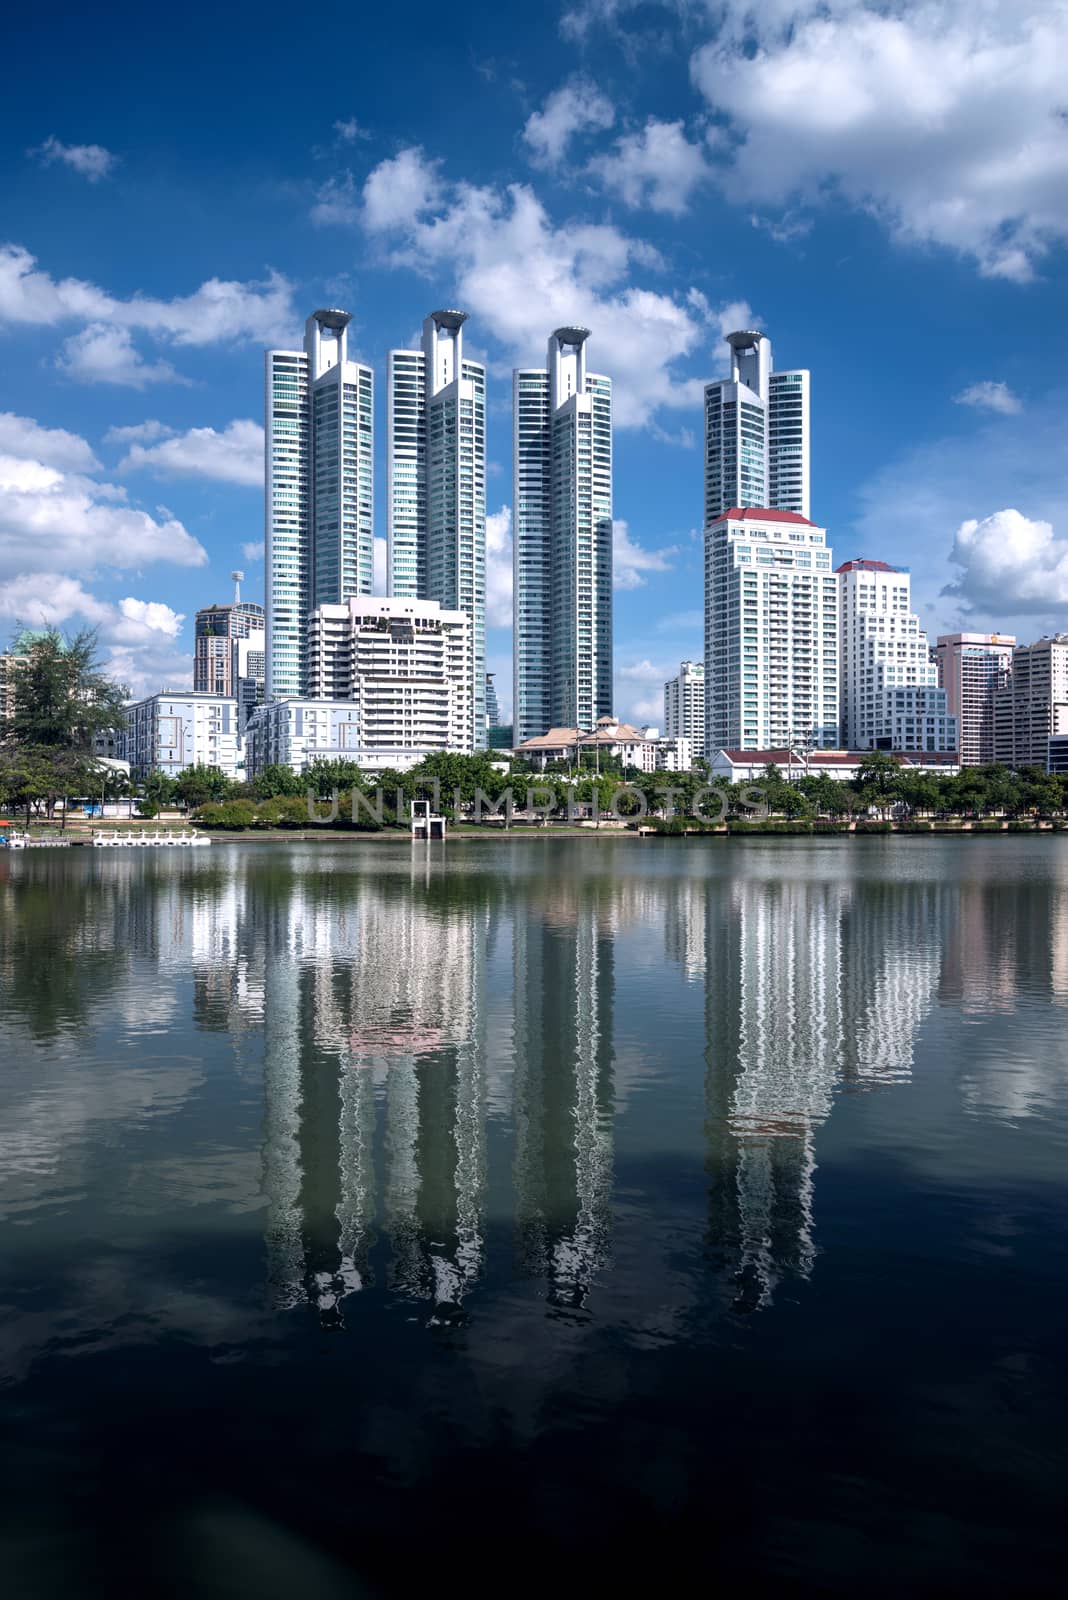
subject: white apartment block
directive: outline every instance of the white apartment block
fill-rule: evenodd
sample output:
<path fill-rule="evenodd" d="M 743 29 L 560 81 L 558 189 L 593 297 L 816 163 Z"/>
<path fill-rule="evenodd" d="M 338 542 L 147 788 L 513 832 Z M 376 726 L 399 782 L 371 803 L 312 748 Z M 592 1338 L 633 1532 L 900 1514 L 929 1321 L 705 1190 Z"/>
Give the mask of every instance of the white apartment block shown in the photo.
<path fill-rule="evenodd" d="M 265 408 L 266 454 L 265 541 L 266 595 L 266 695 L 268 699 L 303 693 L 307 615 L 318 605 L 343 602 L 353 595 L 371 593 L 373 585 L 373 373 L 369 366 L 348 360 L 347 333 L 350 313 L 323 308 L 307 319 L 303 351 L 270 350 L 266 354 Z"/>
<path fill-rule="evenodd" d="M 773 372 L 770 340 L 757 330 L 744 330 L 727 335 L 730 358 L 730 377 L 705 387 L 705 524 L 734 508 L 769 508 L 795 512 L 807 519 L 810 514 L 810 373 L 803 369 Z"/>
<path fill-rule="evenodd" d="M 1013 650 L 1011 668 L 995 692 L 994 714 L 995 760 L 1011 768 L 1032 765 L 1047 767 L 1050 739 L 1068 733 L 1068 633 L 1041 638 L 1030 645 L 1018 645 Z"/>
<path fill-rule="evenodd" d="M 244 760 L 239 731 L 238 701 L 234 698 L 192 691 L 161 691 L 127 707 L 125 757 L 135 778 L 158 772 L 174 777 L 190 766 L 217 766 L 232 779 L 244 778 Z"/>
<path fill-rule="evenodd" d="M 664 683 L 664 735 L 671 739 L 684 739 L 688 742 L 692 759 L 698 759 L 704 756 L 705 700 L 704 664 L 700 662 L 682 661 L 678 675 Z"/>
<path fill-rule="evenodd" d="M 838 584 L 825 531 L 795 512 L 748 508 L 715 518 L 704 532 L 705 656 L 706 690 L 705 752 L 726 748 L 751 749 L 800 745 L 835 749 L 839 739 Z"/>
<path fill-rule="evenodd" d="M 346 606 L 324 606 L 311 613 L 308 625 L 307 679 L 310 697 L 350 702 L 357 720 L 361 747 L 375 750 L 470 753 L 475 749 L 473 721 L 469 616 L 460 610 L 446 610 L 429 600 L 366 597 L 351 599 Z"/>
<path fill-rule="evenodd" d="M 267 765 L 286 765 L 298 773 L 317 760 L 347 759 L 357 761 L 360 757 L 360 725 L 356 709 L 350 700 L 290 699 L 270 701 L 256 710 L 245 730 L 246 765 L 249 778 L 260 774 Z"/>
<path fill-rule="evenodd" d="M 486 468 L 485 367 L 463 355 L 463 327 L 468 314 L 455 310 L 437 310 L 424 320 L 421 350 L 390 350 L 387 359 L 387 590 L 391 597 L 429 600 L 467 616 L 472 728 L 470 748 L 486 747 L 485 672 L 485 494 Z"/>
<path fill-rule="evenodd" d="M 837 568 L 839 587 L 840 703 L 843 747 L 850 750 L 949 752 L 957 750 L 957 718 L 948 712 L 946 691 L 939 687 L 927 635 L 911 607 L 910 574 L 878 560 L 854 559 Z"/>
<path fill-rule="evenodd" d="M 550 336 L 546 367 L 515 370 L 513 379 L 514 473 L 513 498 L 514 627 L 514 737 L 517 744 L 546 734 L 551 727 L 567 726 L 591 733 L 600 718 L 612 712 L 612 404 L 610 379 L 586 371 L 587 328 L 561 327 Z"/>
<path fill-rule="evenodd" d="M 1002 634 L 956 633 L 939 636 L 932 652 L 940 687 L 946 691 L 947 711 L 957 717 L 961 763 L 965 766 L 991 765 L 995 759 L 994 713 L 995 692 L 1011 667 L 1016 637 Z"/>

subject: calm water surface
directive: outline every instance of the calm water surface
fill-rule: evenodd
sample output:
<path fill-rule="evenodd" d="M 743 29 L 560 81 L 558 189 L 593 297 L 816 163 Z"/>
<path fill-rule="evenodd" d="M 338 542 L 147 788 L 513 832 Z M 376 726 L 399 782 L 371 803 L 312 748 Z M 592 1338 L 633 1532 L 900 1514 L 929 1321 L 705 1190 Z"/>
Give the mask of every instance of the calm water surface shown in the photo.
<path fill-rule="evenodd" d="M 526 1581 L 568 1593 L 628 1582 L 654 1561 L 657 1581 L 805 1593 L 1052 1592 L 1063 1585 L 1068 1243 L 1068 840 L 744 841 L 522 840 L 215 846 L 209 853 L 38 852 L 0 856 L 0 1564 L 10 1595 L 152 1594 L 323 1595 L 514 1591 Z"/>

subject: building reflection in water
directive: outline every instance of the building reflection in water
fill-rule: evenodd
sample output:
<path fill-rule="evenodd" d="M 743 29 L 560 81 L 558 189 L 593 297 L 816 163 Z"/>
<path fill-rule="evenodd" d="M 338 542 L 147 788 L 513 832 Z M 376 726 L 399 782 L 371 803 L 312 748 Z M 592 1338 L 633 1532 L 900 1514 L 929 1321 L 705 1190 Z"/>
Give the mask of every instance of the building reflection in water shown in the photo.
<path fill-rule="evenodd" d="M 754 856 L 744 877 L 631 873 L 453 873 L 422 852 L 368 867 L 239 868 L 177 916 L 191 948 L 198 1024 L 230 1029 L 239 1047 L 262 1021 L 265 1038 L 265 1132 L 263 1155 L 269 1284 L 276 1305 L 314 1304 L 327 1324 L 343 1319 L 346 1299 L 374 1282 L 439 1321 L 457 1318 L 485 1266 L 490 1124 L 494 1115 L 513 1136 L 504 1138 L 516 1259 L 556 1309 L 581 1310 L 610 1262 L 614 1121 L 621 1105 L 615 1044 L 620 933 L 642 929 L 689 986 L 703 986 L 707 1243 L 724 1305 L 742 1313 L 769 1305 L 783 1280 L 808 1278 L 815 1262 L 815 1138 L 838 1093 L 902 1084 L 911 1076 L 916 1032 L 939 1001 L 976 1013 L 1010 1007 L 1029 985 L 1062 1002 L 1068 991 L 1065 897 L 1053 882 L 1042 929 L 1033 928 L 1034 887 L 936 876 L 929 881 L 864 875 L 841 857 L 830 876 L 783 876 Z M 960 1073 L 964 1100 L 998 1114 L 995 1089 Z"/>

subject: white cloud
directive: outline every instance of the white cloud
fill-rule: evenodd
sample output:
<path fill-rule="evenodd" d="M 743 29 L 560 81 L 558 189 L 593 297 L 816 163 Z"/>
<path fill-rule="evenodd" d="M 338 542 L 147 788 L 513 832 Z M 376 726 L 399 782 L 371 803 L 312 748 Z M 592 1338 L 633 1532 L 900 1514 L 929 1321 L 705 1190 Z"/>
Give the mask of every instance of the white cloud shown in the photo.
<path fill-rule="evenodd" d="M 96 182 L 108 175 L 118 161 L 118 157 L 99 144 L 65 145 L 54 136 L 49 136 L 42 145 L 27 152 L 47 165 L 59 162 L 68 166 L 90 182 Z"/>
<path fill-rule="evenodd" d="M 175 430 L 161 421 L 150 419 L 136 424 L 121 426 L 114 426 L 108 429 L 104 436 L 104 442 L 110 444 L 128 444 L 136 442 L 145 442 L 158 439 L 172 435 Z"/>
<path fill-rule="evenodd" d="M 243 556 L 247 561 L 254 562 L 262 561 L 265 556 L 265 540 L 243 542 L 241 547 Z"/>
<path fill-rule="evenodd" d="M 317 226 L 354 226 L 359 222 L 361 213 L 359 189 L 351 172 L 331 177 L 320 186 L 310 213 L 311 222 Z"/>
<path fill-rule="evenodd" d="M 333 125 L 334 132 L 342 143 L 353 143 L 370 139 L 371 135 L 369 130 L 360 125 L 355 117 L 346 119 L 336 120 Z"/>
<path fill-rule="evenodd" d="M 613 520 L 613 587 L 624 591 L 644 586 L 647 580 L 644 574 L 651 572 L 665 572 L 671 569 L 670 557 L 677 553 L 678 546 L 671 546 L 653 551 L 645 549 L 631 539 L 626 520 Z"/>
<path fill-rule="evenodd" d="M 615 714 L 634 725 L 661 725 L 663 720 L 663 686 L 666 680 L 678 671 L 678 662 L 671 666 L 661 663 L 655 663 L 646 657 L 620 664 L 616 669 L 614 686 Z"/>
<path fill-rule="evenodd" d="M 31 253 L 19 244 L 0 245 L 0 322 L 50 326 L 67 321 L 106 323 L 118 327 L 139 328 L 184 347 L 206 345 L 225 339 L 229 344 L 243 339 L 262 344 L 278 343 L 290 337 L 295 323 L 291 286 L 283 276 L 272 271 L 264 282 L 208 280 L 190 295 L 169 300 L 136 295 L 126 300 L 116 299 L 97 286 L 76 278 L 57 280 L 40 268 Z"/>
<path fill-rule="evenodd" d="M 813 219 L 788 210 L 778 217 L 766 217 L 751 213 L 750 222 L 753 227 L 766 233 L 777 243 L 786 244 L 806 236 L 812 231 Z"/>
<path fill-rule="evenodd" d="M 409 147 L 375 167 L 366 180 L 363 191 L 363 213 L 365 224 L 372 232 L 413 226 L 431 206 L 439 189 L 438 162 L 428 160 L 420 147 Z"/>
<path fill-rule="evenodd" d="M 1016 414 L 1022 410 L 1022 402 L 1003 381 L 987 380 L 969 386 L 954 397 L 955 403 L 1006 415 Z"/>
<path fill-rule="evenodd" d="M 264 480 L 264 432 L 261 425 L 251 420 L 234 420 L 219 432 L 210 427 L 194 428 L 149 445 L 134 442 L 119 467 L 118 471 L 149 470 L 160 476 L 205 478 L 242 485 L 262 487 Z"/>
<path fill-rule="evenodd" d="M 649 264 L 648 248 L 609 225 L 570 223 L 557 228 L 528 185 L 514 185 L 505 190 L 446 182 L 417 149 L 375 167 L 364 189 L 364 222 L 390 246 L 390 259 L 439 280 L 447 274 L 448 292 L 483 324 L 516 362 L 543 361 L 547 335 L 556 325 L 573 324 L 591 327 L 590 366 L 599 371 L 598 350 L 613 376 L 615 421 L 620 427 L 643 425 L 659 406 L 694 408 L 701 406 L 702 381 L 680 378 L 674 364 L 700 349 L 718 315 L 696 290 L 682 300 L 627 283 L 631 270 Z M 390 176 L 402 160 L 409 199 L 403 206 L 384 199 L 397 193 Z"/>
<path fill-rule="evenodd" d="M 204 549 L 175 518 L 159 519 L 129 503 L 124 488 L 90 476 L 95 464 L 87 444 L 60 430 L 42 429 L 29 419 L 14 419 L 22 426 L 0 432 L 0 581 L 28 571 L 69 574 L 107 567 L 119 570 L 137 570 L 157 562 L 199 567 L 208 560 Z"/>
<path fill-rule="evenodd" d="M 695 190 L 708 178 L 710 170 L 702 145 L 688 141 L 682 121 L 664 122 L 650 117 L 641 131 L 626 135 L 618 140 L 612 152 L 597 156 L 589 162 L 587 170 L 620 196 L 632 208 L 647 207 L 654 211 L 679 216 L 687 210 Z"/>
<path fill-rule="evenodd" d="M 615 114 L 611 101 L 589 80 L 577 76 L 550 94 L 542 110 L 532 113 L 525 125 L 522 136 L 529 149 L 530 158 L 536 165 L 552 168 L 559 166 L 567 156 L 570 143 L 575 137 L 584 133 L 604 130 L 612 126 Z"/>
<path fill-rule="evenodd" d="M 0 413 L 0 455 L 32 458 L 47 465 L 84 472 L 94 471 L 99 465 L 87 441 L 77 435 L 62 429 L 46 428 L 32 419 L 19 416 L 13 413 Z"/>
<path fill-rule="evenodd" d="M 1047 614 L 1050 608 L 1068 605 L 1068 538 L 1056 536 L 1050 522 L 1030 518 L 1013 509 L 1003 509 L 981 519 L 968 519 L 958 528 L 949 560 L 963 571 L 958 581 L 948 589 L 968 610 L 983 614 L 1026 613 Z"/>
<path fill-rule="evenodd" d="M 93 624 L 99 624 L 111 615 L 110 608 L 86 591 L 78 580 L 53 573 L 21 573 L 0 584 L 0 616 L 33 626 L 60 626 L 76 615 Z"/>
<path fill-rule="evenodd" d="M 181 632 L 184 616 L 163 602 L 143 601 L 130 596 L 119 601 L 116 615 L 109 625 L 108 636 L 114 643 L 131 644 L 148 642 L 155 634 L 174 639 Z"/>
<path fill-rule="evenodd" d="M 78 333 L 66 339 L 55 361 L 56 368 L 67 376 L 80 381 L 92 383 L 102 382 L 141 389 L 156 382 L 184 382 L 169 362 L 146 363 L 135 347 L 128 329 L 93 322 Z"/>
<path fill-rule="evenodd" d="M 695 52 L 692 75 L 713 111 L 727 118 L 736 143 L 723 172 L 726 193 L 743 203 L 779 205 L 834 193 L 881 218 L 899 241 L 946 246 L 974 259 L 986 276 L 1026 281 L 1051 245 L 1068 238 L 1068 142 L 1064 89 L 1068 73 L 1068 30 L 1064 0 L 1020 0 L 1008 7 L 995 0 L 929 0 L 876 5 L 868 0 L 779 0 L 756 9 L 745 0 L 725 0 L 718 37 Z"/>
<path fill-rule="evenodd" d="M 513 616 L 512 512 L 510 506 L 503 506 L 497 511 L 486 516 L 486 619 L 488 627 L 512 627 Z"/>

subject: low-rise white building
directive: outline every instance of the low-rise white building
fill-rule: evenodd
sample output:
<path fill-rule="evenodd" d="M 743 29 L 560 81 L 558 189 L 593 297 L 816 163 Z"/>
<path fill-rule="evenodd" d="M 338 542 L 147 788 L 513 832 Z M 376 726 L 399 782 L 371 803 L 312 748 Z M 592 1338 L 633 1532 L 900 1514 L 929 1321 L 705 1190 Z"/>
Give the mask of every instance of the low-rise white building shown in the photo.
<path fill-rule="evenodd" d="M 245 759 L 249 778 L 257 776 L 268 764 L 286 765 L 298 774 L 316 761 L 343 759 L 356 762 L 363 772 L 373 775 L 384 770 L 406 771 L 431 753 L 431 749 L 389 746 L 371 747 L 361 743 L 361 722 L 355 701 L 292 699 L 271 702 L 255 710 L 245 729 Z"/>
<path fill-rule="evenodd" d="M 576 728 L 560 727 L 550 729 L 545 735 L 527 740 L 515 748 L 515 756 L 528 760 L 544 770 L 550 761 L 581 762 L 585 766 L 594 765 L 598 754 L 619 760 L 624 767 L 632 767 L 642 772 L 690 770 L 691 750 L 688 739 L 661 738 L 656 727 L 637 728 L 608 715 L 600 717 L 593 733 L 583 733 Z"/>
<path fill-rule="evenodd" d="M 244 758 L 239 732 L 238 701 L 234 698 L 187 690 L 163 690 L 127 706 L 125 756 L 135 779 L 157 771 L 174 777 L 190 766 L 216 766 L 233 779 L 244 778 Z"/>
<path fill-rule="evenodd" d="M 863 764 L 872 758 L 873 751 L 812 750 L 807 751 L 783 748 L 758 750 L 721 749 L 713 753 L 709 764 L 712 780 L 723 779 L 737 783 L 759 782 L 769 766 L 776 766 L 786 778 L 794 780 L 804 776 L 824 775 L 840 781 L 853 781 Z M 905 770 L 953 776 L 960 771 L 959 756 L 954 752 L 885 752 Z"/>

